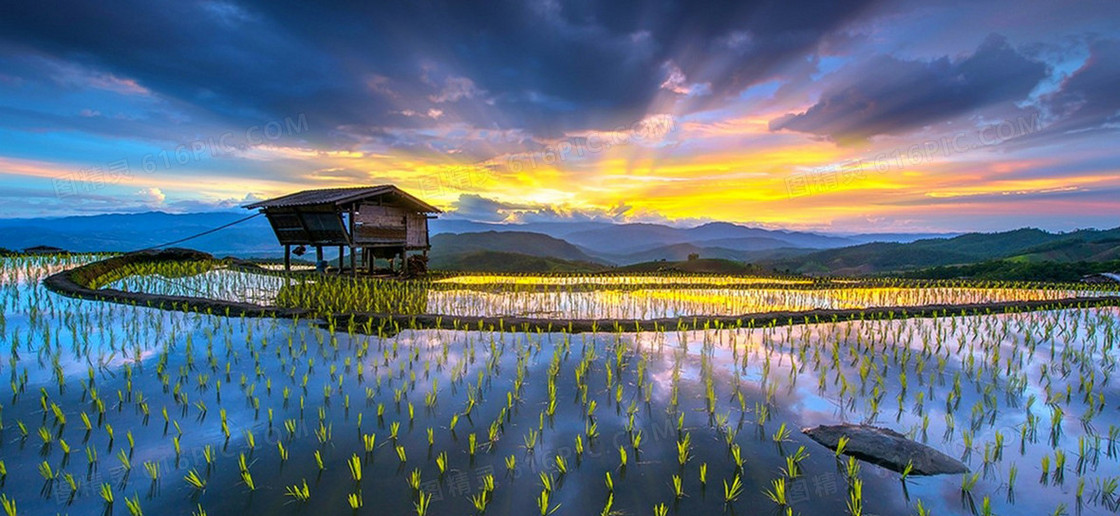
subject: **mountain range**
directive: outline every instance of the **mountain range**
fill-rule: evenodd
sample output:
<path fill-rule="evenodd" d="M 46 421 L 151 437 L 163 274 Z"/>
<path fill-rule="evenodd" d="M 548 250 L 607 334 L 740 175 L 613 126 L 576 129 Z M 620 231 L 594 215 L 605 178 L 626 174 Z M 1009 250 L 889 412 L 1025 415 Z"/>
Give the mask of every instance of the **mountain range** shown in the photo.
<path fill-rule="evenodd" d="M 805 274 L 865 275 L 965 265 L 994 260 L 1008 260 L 1024 263 L 1049 262 L 1107 262 L 1120 259 L 1120 228 L 1053 233 L 1031 228 L 995 233 L 943 234 L 913 233 L 871 234 L 832 234 L 768 229 L 722 222 L 683 227 L 649 223 L 563 222 L 500 224 L 451 219 L 431 220 L 431 267 L 450 270 L 555 271 L 596 270 L 660 262 L 683 262 L 694 258 L 750 264 L 759 269 Z M 250 213 L 228 212 L 177 214 L 150 212 L 55 218 L 0 219 L 0 247 L 15 250 L 42 245 L 77 251 L 128 251 L 175 242 L 233 223 L 230 227 L 176 244 L 220 255 L 244 257 L 277 257 L 282 251 L 263 216 L 243 221 Z"/>

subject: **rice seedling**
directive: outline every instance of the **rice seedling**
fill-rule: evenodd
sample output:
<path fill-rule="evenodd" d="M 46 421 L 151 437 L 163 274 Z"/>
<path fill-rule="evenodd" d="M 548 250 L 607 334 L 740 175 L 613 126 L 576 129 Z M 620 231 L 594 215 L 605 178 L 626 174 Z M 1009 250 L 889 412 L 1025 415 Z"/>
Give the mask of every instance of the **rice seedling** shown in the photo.
<path fill-rule="evenodd" d="M 763 492 L 773 503 L 774 503 L 780 507 L 785 507 L 788 505 L 787 496 L 787 488 L 786 479 L 783 477 L 771 481 L 771 487 Z M 725 483 L 725 495 L 729 493 L 727 485 Z"/>
<path fill-rule="evenodd" d="M 417 500 L 414 504 L 417 516 L 427 516 L 433 495 L 420 491 L 417 496 Z"/>
<path fill-rule="evenodd" d="M 196 470 L 192 469 L 184 476 L 184 479 L 188 485 L 198 491 L 203 491 L 206 487 L 206 479 L 199 476 Z"/>
<path fill-rule="evenodd" d="M 293 485 L 285 487 L 285 496 L 291 497 L 301 503 L 305 503 L 310 500 L 310 491 L 306 480 L 302 480 L 302 485 Z"/>
<path fill-rule="evenodd" d="M 4 510 L 6 516 L 18 516 L 17 507 L 15 500 L 10 498 L 5 494 L 0 494 L 0 505 Z"/>
<path fill-rule="evenodd" d="M 158 481 L 160 472 L 159 463 L 147 461 L 143 463 L 146 472 L 150 479 L 154 482 Z"/>
<path fill-rule="evenodd" d="M 348 461 L 348 464 L 352 478 L 356 483 L 360 483 L 362 479 L 362 466 L 361 461 L 357 454 L 353 454 Z"/>
<path fill-rule="evenodd" d="M 134 494 L 132 498 L 125 498 L 126 507 L 128 511 L 131 516 L 142 516 L 143 513 L 140 505 L 139 496 Z"/>
<path fill-rule="evenodd" d="M 102 499 L 106 505 L 111 506 L 114 502 L 114 496 L 111 485 L 107 483 L 102 483 L 99 489 L 99 494 Z"/>

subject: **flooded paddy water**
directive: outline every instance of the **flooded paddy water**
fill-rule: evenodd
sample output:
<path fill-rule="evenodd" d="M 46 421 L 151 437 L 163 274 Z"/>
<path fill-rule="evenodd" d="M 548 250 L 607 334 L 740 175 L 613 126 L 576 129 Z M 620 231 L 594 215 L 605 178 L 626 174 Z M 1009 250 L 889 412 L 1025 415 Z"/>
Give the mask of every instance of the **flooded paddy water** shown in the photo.
<path fill-rule="evenodd" d="M 348 514 L 372 512 L 387 514 L 985 514 L 1108 514 L 1117 511 L 1120 433 L 1116 363 L 1120 309 L 1086 308 L 962 317 L 841 322 L 773 327 L 630 333 L 519 333 L 488 331 L 406 330 L 392 336 L 363 335 L 299 320 L 231 318 L 70 299 L 47 292 L 38 280 L 84 258 L 5 258 L 0 269 L 0 359 L 9 384 L 0 398 L 0 492 L 19 514 Z M 508 313 L 537 307 L 540 313 L 662 315 L 744 310 L 749 307 L 884 306 L 991 299 L 1057 299 L 1077 292 L 1047 289 L 809 290 L 753 290 L 714 283 L 711 289 L 671 288 L 594 292 L 584 301 L 550 301 L 532 296 L 579 296 L 587 291 L 515 292 L 491 302 L 489 289 L 426 289 L 426 309 L 441 313 Z M 929 477 L 907 476 L 836 454 L 800 434 L 800 428 L 840 422 L 867 423 L 891 428 L 967 463 L 971 474 Z M 160 283 L 179 296 L 195 290 L 220 299 L 280 291 L 284 279 L 229 276 L 237 271 L 206 271 L 200 275 L 156 280 L 119 280 L 115 287 L 147 290 Z M 657 305 L 656 292 L 670 299 Z"/>

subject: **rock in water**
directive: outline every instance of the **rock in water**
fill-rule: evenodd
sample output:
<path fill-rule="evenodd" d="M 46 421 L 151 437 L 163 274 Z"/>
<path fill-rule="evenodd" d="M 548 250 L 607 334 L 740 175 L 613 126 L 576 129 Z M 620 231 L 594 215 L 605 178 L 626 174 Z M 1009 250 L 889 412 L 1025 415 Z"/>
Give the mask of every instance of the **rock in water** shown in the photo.
<path fill-rule="evenodd" d="M 806 428 L 801 431 L 817 442 L 833 450 L 837 448 L 840 437 L 845 436 L 849 439 L 843 453 L 887 468 L 897 472 L 902 472 L 908 463 L 913 463 L 911 475 L 963 474 L 969 470 L 965 464 L 933 448 L 911 440 L 893 430 L 865 425 L 843 424 L 839 425 L 823 425 L 813 428 Z"/>

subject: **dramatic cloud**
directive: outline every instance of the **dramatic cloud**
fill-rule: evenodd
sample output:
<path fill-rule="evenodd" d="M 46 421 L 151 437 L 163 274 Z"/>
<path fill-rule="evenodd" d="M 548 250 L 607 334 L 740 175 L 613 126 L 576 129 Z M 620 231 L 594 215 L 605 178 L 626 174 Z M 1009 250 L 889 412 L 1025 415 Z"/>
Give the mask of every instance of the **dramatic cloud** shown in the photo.
<path fill-rule="evenodd" d="M 398 2 L 219 0 L 176 2 L 47 0 L 7 4 L 0 20 L 0 189 L 36 193 L 0 203 L 0 217 L 141 210 L 223 209 L 246 195 L 272 196 L 303 188 L 394 183 L 463 218 L 496 221 L 557 220 L 721 220 L 805 228 L 884 221 L 945 230 L 967 229 L 955 207 L 966 202 L 992 228 L 1036 222 L 1026 202 L 997 202 L 1002 195 L 1050 205 L 1052 220 L 1113 226 L 1120 208 L 1098 200 L 1120 187 L 1116 83 L 1120 74 L 1120 3 L 1113 1 L 1002 0 L 932 4 L 916 0 L 686 1 L 519 0 Z M 1090 215 L 1080 215 L 1061 188 L 1073 184 L 1094 203 Z"/>
<path fill-rule="evenodd" d="M 825 92 L 820 101 L 802 113 L 786 115 L 771 122 L 771 130 L 791 130 L 825 136 L 837 142 L 860 141 L 876 135 L 901 133 L 956 117 L 997 103 L 1022 101 L 1048 73 L 1045 63 L 1027 58 L 1012 48 L 1004 38 L 993 34 L 970 56 L 957 60 L 943 58 L 931 61 L 907 61 L 888 56 L 879 56 L 857 66 L 858 72 L 849 73 L 850 81 Z"/>
<path fill-rule="evenodd" d="M 1046 105 L 1053 117 L 1059 121 L 1055 129 L 1066 131 L 1095 130 L 1115 130 L 1120 128 L 1120 97 L 1117 93 L 1120 82 L 1120 40 L 1096 41 L 1090 48 L 1089 57 L 1082 66 L 1062 82 L 1059 90 L 1046 98 Z"/>

